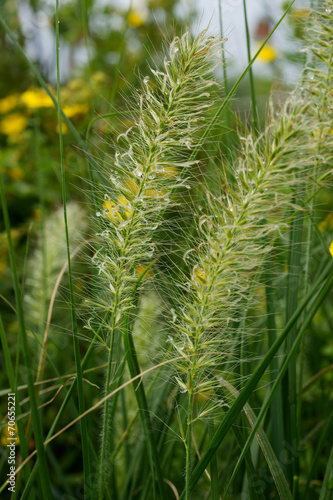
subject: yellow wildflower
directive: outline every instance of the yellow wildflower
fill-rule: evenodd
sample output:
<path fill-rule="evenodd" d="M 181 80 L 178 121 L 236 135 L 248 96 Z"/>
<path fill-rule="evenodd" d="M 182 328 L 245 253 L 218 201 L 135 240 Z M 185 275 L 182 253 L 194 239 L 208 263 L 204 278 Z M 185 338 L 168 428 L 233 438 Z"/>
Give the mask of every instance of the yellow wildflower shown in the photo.
<path fill-rule="evenodd" d="M 333 241 L 332 241 L 329 247 L 329 251 L 333 258 Z"/>
<path fill-rule="evenodd" d="M 135 28 L 136 28 L 144 24 L 144 23 L 147 19 L 147 15 L 141 12 L 132 10 L 127 17 L 127 22 L 130 27 Z"/>
<path fill-rule="evenodd" d="M 103 202 L 103 208 L 105 216 L 110 219 L 117 221 L 121 221 L 130 217 L 131 213 L 131 209 L 129 201 L 122 195 L 117 196 L 118 205 L 112 200 L 108 199 Z"/>
<path fill-rule="evenodd" d="M 105 216 L 110 219 L 118 222 L 123 220 L 123 219 L 119 212 L 117 212 L 117 205 L 111 200 L 108 199 L 103 202 L 103 208 Z"/>
<path fill-rule="evenodd" d="M 139 278 L 147 268 L 147 266 L 142 264 L 138 264 L 135 269 L 135 276 Z M 144 279 L 148 278 L 153 277 L 154 274 L 151 268 L 145 273 Z"/>
<path fill-rule="evenodd" d="M 18 429 L 17 425 L 15 422 L 15 427 L 14 436 L 13 436 L 9 433 L 12 432 L 13 428 L 6 425 L 3 429 L 1 435 L 1 444 L 4 448 L 5 447 L 10 443 L 14 443 L 16 447 L 18 444 L 19 446 Z M 15 442 L 14 442 L 10 440 L 14 437 L 16 438 Z M 10 441 L 8 439 L 9 437 Z"/>
<path fill-rule="evenodd" d="M 1 121 L 0 126 L 0 132 L 5 135 L 15 137 L 19 135 L 20 133 L 24 131 L 27 126 L 27 120 L 25 116 L 19 113 L 13 113 L 8 115 Z"/>
<path fill-rule="evenodd" d="M 19 102 L 19 94 L 12 94 L 4 98 L 0 99 L 0 112 L 1 114 L 5 114 L 9 112 L 17 106 Z"/>
<path fill-rule="evenodd" d="M 83 102 L 90 99 L 90 89 L 85 80 L 81 78 L 75 78 L 70 80 L 66 86 L 61 89 L 62 101 L 68 105 L 74 102 L 78 103 L 79 102 Z M 74 100 L 73 98 L 74 95 Z"/>
<path fill-rule="evenodd" d="M 21 100 L 26 107 L 30 109 L 34 109 L 52 107 L 54 106 L 53 102 L 51 98 L 44 89 L 31 89 L 24 92 L 21 96 Z"/>
<path fill-rule="evenodd" d="M 272 62 L 276 59 L 277 55 L 277 51 L 276 50 L 272 45 L 266 44 L 261 50 L 257 58 L 257 61 L 264 64 Z M 258 50 L 259 49 L 261 44 L 259 46 L 259 43 L 256 50 Z"/>
<path fill-rule="evenodd" d="M 318 228 L 319 226 L 320 231 L 331 230 L 333 229 L 333 212 L 330 212 L 323 221 L 319 223 Z"/>
<path fill-rule="evenodd" d="M 205 283 L 207 278 L 206 273 L 200 268 L 196 268 L 195 271 L 195 280 L 200 283 Z"/>
<path fill-rule="evenodd" d="M 70 105 L 66 105 L 62 108 L 65 115 L 69 118 L 71 118 L 78 115 L 87 113 L 89 110 L 89 106 L 86 104 L 81 104 L 77 103 L 77 104 Z"/>
<path fill-rule="evenodd" d="M 70 132 L 69 131 L 67 124 L 64 122 L 62 122 L 61 131 L 62 129 L 62 134 L 66 134 Z M 56 127 L 56 131 L 59 135 L 59 124 L 57 121 Z"/>

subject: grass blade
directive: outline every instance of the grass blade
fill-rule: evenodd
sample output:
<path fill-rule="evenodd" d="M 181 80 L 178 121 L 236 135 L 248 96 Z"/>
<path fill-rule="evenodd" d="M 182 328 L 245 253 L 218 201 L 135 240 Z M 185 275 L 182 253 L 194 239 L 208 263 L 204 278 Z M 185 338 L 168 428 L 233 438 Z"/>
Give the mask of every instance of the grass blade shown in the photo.
<path fill-rule="evenodd" d="M 143 427 L 152 470 L 152 479 L 154 485 L 155 469 L 156 468 L 157 475 L 161 498 L 166 499 L 163 477 L 153 432 L 150 419 L 148 406 L 145 392 L 142 380 L 139 379 L 134 381 L 134 387 Z M 124 342 L 126 353 L 126 358 L 132 379 L 140 374 L 140 370 L 137 358 L 134 344 L 131 333 L 128 328 L 125 328 Z"/>
<path fill-rule="evenodd" d="M 312 462 L 310 471 L 307 477 L 307 481 L 304 493 L 302 499 L 306 500 L 310 498 L 311 486 L 311 481 L 315 476 L 317 472 L 318 467 L 318 463 L 322 455 L 322 451 L 324 446 L 332 433 L 333 429 L 333 412 L 332 412 L 323 431 L 317 446 Z"/>
<path fill-rule="evenodd" d="M 288 251 L 289 259 L 287 285 L 286 306 L 286 320 L 287 322 L 297 308 L 300 270 L 301 262 L 301 251 L 303 223 L 303 215 L 298 212 L 292 223 L 292 228 L 290 237 L 289 252 Z M 284 416 L 284 423 L 285 435 L 290 448 L 294 442 L 297 448 L 299 443 L 297 428 L 297 388 L 296 359 L 294 359 L 288 368 L 286 376 L 282 383 L 282 389 Z M 297 498 L 299 467 L 297 456 L 292 458 L 290 451 L 286 450 L 291 464 L 289 477 L 289 481 L 293 483 L 293 496 Z M 297 334 L 296 324 L 292 329 L 286 341 L 286 354 L 290 351 L 295 341 Z"/>
<path fill-rule="evenodd" d="M 247 451 L 264 416 L 267 411 L 275 393 L 296 353 L 302 340 L 304 334 L 319 306 L 332 286 L 333 280 L 333 266 L 330 264 L 331 271 L 329 276 L 315 299 L 313 300 L 312 305 L 307 315 L 287 356 L 281 368 L 278 376 L 272 388 L 268 397 L 262 407 L 256 421 L 244 447 L 236 465 L 230 482 L 233 480 Z M 289 330 L 292 330 L 293 324 Z"/>
<path fill-rule="evenodd" d="M 333 477 L 332 473 L 333 469 L 333 446 L 332 446 L 329 459 L 327 465 L 323 483 L 320 494 L 319 500 L 332 500 L 333 496 Z"/>
<path fill-rule="evenodd" d="M 264 455 L 280 497 L 283 500 L 292 500 L 292 495 L 287 482 L 280 465 L 264 431 L 262 427 L 259 424 L 256 436 L 257 440 Z M 257 420 L 256 414 L 247 402 L 244 406 L 244 412 L 252 428 Z M 227 381 L 221 378 L 221 384 L 228 389 L 229 392 L 237 399 L 239 392 Z"/>
<path fill-rule="evenodd" d="M 19 282 L 11 234 L 9 217 L 2 177 L 0 175 L 0 194 L 4 220 L 7 234 L 8 250 L 11 268 L 16 303 L 18 314 L 19 330 L 19 334 L 22 346 L 23 356 L 26 373 L 31 408 L 32 420 L 37 452 L 40 462 L 40 478 L 42 491 L 45 498 L 52 498 L 48 468 L 43 443 L 44 442 L 41 423 L 38 411 L 34 385 L 33 384 L 32 373 L 29 354 L 27 333 L 25 327 L 21 292 Z"/>
<path fill-rule="evenodd" d="M 60 86 L 59 35 L 59 2 L 56 0 L 56 51 L 57 73 L 57 90 L 59 137 L 60 160 L 61 166 L 62 191 L 65 231 L 67 250 L 68 271 L 71 307 L 71 314 L 73 333 L 73 337 L 75 361 L 77 376 L 77 385 L 78 393 L 79 413 L 82 414 L 85 412 L 85 406 L 83 388 L 82 371 L 80 355 L 80 350 L 78 336 L 74 290 L 72 274 L 72 269 L 69 240 L 69 235 L 67 219 L 66 201 L 67 197 L 66 192 L 66 183 L 64 161 L 62 126 L 62 120 L 60 98 Z M 90 485 L 91 481 L 89 449 L 88 442 L 87 419 L 83 418 L 80 422 L 81 433 L 84 476 L 85 491 L 90 493 L 91 486 Z"/>
<path fill-rule="evenodd" d="M 257 106 L 255 89 L 253 76 L 252 65 L 249 69 L 250 88 L 251 92 L 253 122 L 254 131 L 257 135 L 258 131 L 258 119 Z M 248 58 L 248 62 L 251 63 L 251 53 L 250 36 L 247 13 L 246 0 L 243 0 L 243 6 L 244 18 L 246 34 L 246 41 Z"/>
<path fill-rule="evenodd" d="M 11 392 L 15 394 L 15 401 L 19 401 L 18 391 L 16 378 L 14 372 L 14 368 L 11 359 L 5 331 L 4 328 L 1 316 L 0 317 L 0 334 L 1 342 L 5 360 L 5 364 L 8 376 L 10 387 Z M 19 418 L 16 418 L 16 423 L 17 423 L 20 446 L 20 451 L 22 455 L 23 461 L 28 455 L 28 446 L 27 441 L 25 435 L 24 428 L 23 424 Z M 24 473 L 25 481 L 27 482 L 29 478 L 30 472 L 30 466 L 24 468 Z M 18 417 L 21 415 L 21 409 L 20 404 L 16 404 L 16 413 Z M 16 489 L 19 490 L 19 475 L 16 480 Z M 31 495 L 31 499 L 33 499 L 35 495 Z M 1 487 L 0 492 L 3 491 Z M 8 483 L 3 483 L 6 485 Z"/>
<path fill-rule="evenodd" d="M 193 489 L 203 473 L 205 469 L 210 462 L 217 449 L 220 445 L 237 417 L 271 362 L 273 358 L 287 337 L 291 329 L 294 325 L 306 306 L 313 300 L 314 293 L 321 289 L 323 280 L 330 273 L 329 287 L 331 285 L 333 264 L 330 262 L 320 277 L 307 295 L 303 300 L 277 340 L 269 350 L 265 357 L 262 361 L 246 384 L 236 401 L 229 410 L 225 418 L 217 430 L 209 446 L 199 463 L 193 471 L 191 483 L 191 489 Z M 180 500 L 184 499 L 184 490 L 180 496 Z M 258 415 L 258 423 L 261 421 Z"/>
<path fill-rule="evenodd" d="M 272 402 L 271 412 L 272 426 L 273 448 L 277 456 L 280 457 L 283 450 L 284 435 L 283 422 L 282 402 L 281 387 L 279 387 L 275 396 Z M 265 286 L 267 313 L 267 326 L 269 345 L 272 346 L 277 338 L 274 300 L 273 281 L 273 272 L 270 266 L 266 265 L 265 276 L 265 280 L 266 288 Z M 274 383 L 279 369 L 279 363 L 277 357 L 274 357 L 272 361 L 272 369 L 271 382 Z"/>

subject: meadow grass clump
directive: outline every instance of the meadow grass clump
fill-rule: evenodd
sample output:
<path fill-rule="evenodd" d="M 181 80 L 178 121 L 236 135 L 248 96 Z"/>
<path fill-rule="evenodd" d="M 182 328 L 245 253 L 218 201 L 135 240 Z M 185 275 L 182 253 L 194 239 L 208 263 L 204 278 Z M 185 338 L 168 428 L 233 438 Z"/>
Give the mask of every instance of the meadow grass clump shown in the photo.
<path fill-rule="evenodd" d="M 10 387 L 1 394 L 15 393 L 17 404 L 17 498 L 89 498 L 95 500 L 226 500 L 279 498 L 283 500 L 325 500 L 331 497 L 333 454 L 329 440 L 332 431 L 330 341 L 332 316 L 326 300 L 333 283 L 332 214 L 317 216 L 332 185 L 333 134 L 332 111 L 333 0 L 325 0 L 316 10 L 294 13 L 304 28 L 305 60 L 299 84 L 278 100 L 272 92 L 266 118 L 257 116 L 256 79 L 251 69 L 260 49 L 229 92 L 219 84 L 218 55 L 223 46 L 222 38 L 209 36 L 207 29 L 195 37 L 189 30 L 165 44 L 160 63 L 150 69 L 149 76 L 142 76 L 124 111 L 109 113 L 112 156 L 106 153 L 109 143 L 101 147 L 103 167 L 99 167 L 90 144 L 82 142 L 68 116 L 63 118 L 89 160 L 88 173 L 95 214 L 89 237 L 85 214 L 78 203 L 66 203 L 66 173 L 61 121 L 58 3 L 56 10 L 57 74 L 57 100 L 29 59 L 25 59 L 58 110 L 63 208 L 42 219 L 40 235 L 34 240 L 22 272 L 18 275 L 4 188 L 0 180 L 0 190 L 16 304 L 7 303 L 18 316 L 24 366 L 0 319 L 0 334 Z M 254 123 L 242 124 L 231 97 L 249 72 Z M 93 272 L 86 276 L 73 260 L 84 247 Z M 62 342 L 58 330 L 71 322 L 75 349 Z M 20 45 L 0 16 L 0 22 L 16 48 Z M 292 8 L 292 0 L 261 49 Z M 7 438 L 5 418 L 0 425 L 0 444 Z M 40 181 L 39 194 L 43 213 L 47 198 Z M 115 132 L 115 116 L 126 116 L 120 130 Z M 96 115 L 88 126 L 87 137 L 98 119 Z M 116 91 L 114 86 L 110 100 L 113 108 Z M 8 327 L 16 332 L 16 315 L 13 322 Z M 121 51 L 125 51 L 126 26 Z M 84 290 L 75 286 L 77 276 Z M 90 297 L 81 305 L 87 289 Z M 246 1 L 243 5 L 247 30 Z M 227 84 L 227 66 L 222 69 Z M 20 397 L 28 389 L 28 398 Z"/>
<path fill-rule="evenodd" d="M 168 355 L 177 359 L 173 363 L 178 391 L 188 394 L 186 431 L 180 428 L 186 450 L 185 497 L 190 498 L 192 459 L 192 424 L 202 416 L 217 414 L 226 401 L 221 395 L 221 380 L 218 376 L 228 377 L 225 366 L 231 371 L 231 380 L 235 383 L 235 367 L 245 362 L 244 355 L 246 343 L 254 340 L 245 335 L 246 328 L 250 329 L 246 311 L 255 304 L 254 291 L 265 282 L 264 270 L 268 264 L 276 241 L 300 214 L 309 212 L 310 192 L 312 200 L 322 185 L 327 185 L 330 148 L 320 147 L 322 131 L 327 129 L 327 118 L 330 112 L 330 99 L 327 94 L 330 78 L 330 57 L 321 52 L 321 60 L 326 62 L 326 67 L 315 70 L 310 60 L 304 72 L 302 84 L 278 107 L 271 105 L 264 132 L 250 132 L 244 137 L 240 137 L 241 153 L 227 168 L 232 174 L 229 183 L 225 174 L 219 178 L 219 193 L 206 191 L 205 209 L 193 214 L 194 230 L 186 236 L 189 249 L 184 254 L 185 267 L 167 293 L 173 288 L 177 306 L 170 310 L 171 327 L 174 333 L 169 339 L 174 349 Z M 133 290 L 137 290 L 141 281 L 139 269 L 148 272 L 156 254 L 154 250 L 154 232 L 163 222 L 160 214 L 174 203 L 174 190 L 184 184 L 184 172 L 190 171 L 195 162 L 190 154 L 192 148 L 200 146 L 200 139 L 195 138 L 202 119 L 202 112 L 209 104 L 210 93 L 205 91 L 214 84 L 204 78 L 211 73 L 207 53 L 218 44 L 218 40 L 201 35 L 191 43 L 189 32 L 172 42 L 162 70 L 151 70 L 155 78 L 153 91 L 148 76 L 143 79 L 143 91 L 138 96 L 140 112 L 138 125 L 117 137 L 129 147 L 123 153 L 116 151 L 110 196 L 106 193 L 102 212 L 98 213 L 106 227 L 99 235 L 105 243 L 94 258 L 111 291 L 108 307 L 101 305 L 111 313 L 109 364 L 112 358 L 115 333 L 119 343 L 124 335 L 126 354 L 135 350 L 128 332 L 136 303 Z M 101 461 L 106 461 L 105 438 L 108 421 L 108 403 L 105 403 Z M 129 363 L 132 378 L 140 371 L 135 356 Z M 202 397 L 206 404 L 193 415 L 194 402 Z M 150 457 L 155 458 L 154 443 L 148 436 Z M 148 410 L 144 392 L 138 405 Z M 106 379 L 106 393 L 112 380 L 110 369 Z M 144 428 L 150 425 L 146 414 Z M 204 65 L 196 59 L 203 56 Z M 103 478 L 100 483 L 100 496 L 102 491 Z M 163 294 L 163 282 L 159 291 Z"/>
<path fill-rule="evenodd" d="M 188 393 L 187 427 L 185 444 L 186 452 L 186 482 L 185 499 L 190 497 L 192 422 L 212 411 L 215 415 L 219 406 L 225 404 L 221 391 L 220 378 L 216 376 L 222 372 L 224 378 L 229 376 L 224 370 L 229 366 L 233 372 L 237 364 L 246 362 L 244 355 L 246 343 L 254 340 L 246 336 L 246 331 L 250 329 L 250 324 L 246 321 L 247 311 L 255 302 L 255 290 L 261 285 L 265 285 L 265 268 L 269 263 L 275 242 L 295 218 L 301 213 L 307 214 L 313 207 L 310 199 L 315 197 L 321 187 L 329 185 L 331 174 L 329 166 L 332 156 L 332 134 L 328 122 L 332 113 L 331 84 L 332 45 L 325 36 L 325 43 L 315 42 L 312 46 L 312 54 L 320 55 L 319 59 L 326 64 L 316 69 L 317 60 L 309 62 L 303 74 L 303 81 L 278 110 L 272 108 L 265 129 L 259 136 L 252 132 L 240 139 L 242 155 L 229 167 L 234 180 L 228 183 L 225 176 L 220 179 L 220 196 L 207 192 L 206 210 L 197 213 L 195 236 L 184 256 L 188 271 L 178 284 L 183 292 L 179 305 L 174 312 L 174 337 L 170 339 L 175 349 L 172 355 L 181 354 L 174 366 L 180 391 Z M 310 44 L 319 30 L 332 34 L 331 25 L 327 25 L 329 7 L 325 6 L 310 30 Z M 211 403 L 206 405 L 201 413 L 193 414 L 195 398 L 206 394 Z M 302 252 L 298 246 L 295 251 Z M 327 142 L 323 141 L 323 133 Z"/>
<path fill-rule="evenodd" d="M 155 231 L 162 223 L 161 214 L 174 203 L 173 191 L 184 185 L 186 172 L 196 161 L 190 156 L 197 142 L 196 136 L 204 126 L 204 110 L 211 105 L 210 91 L 213 84 L 211 59 L 219 48 L 219 39 L 206 36 L 205 32 L 193 39 L 188 31 L 181 37 L 173 40 L 166 53 L 162 68 L 152 69 L 155 90 L 151 89 L 150 77 L 143 77 L 142 88 L 136 93 L 136 102 L 140 116 L 133 116 L 133 126 L 117 137 L 118 147 L 113 164 L 110 168 L 110 187 L 105 189 L 104 199 L 99 200 L 102 210 L 96 214 L 101 218 L 102 232 L 97 234 L 103 243 L 92 259 L 105 283 L 109 294 L 102 292 L 94 302 L 95 306 L 110 315 L 110 324 L 104 323 L 108 336 L 107 342 L 109 353 L 105 387 L 106 394 L 111 388 L 115 335 L 121 343 L 123 332 L 127 336 L 129 314 L 135 306 L 134 295 L 140 281 L 156 256 L 153 237 Z M 104 484 L 104 474 L 107 463 L 109 429 L 111 425 L 108 399 L 104 405 L 99 492 L 102 499 Z"/>

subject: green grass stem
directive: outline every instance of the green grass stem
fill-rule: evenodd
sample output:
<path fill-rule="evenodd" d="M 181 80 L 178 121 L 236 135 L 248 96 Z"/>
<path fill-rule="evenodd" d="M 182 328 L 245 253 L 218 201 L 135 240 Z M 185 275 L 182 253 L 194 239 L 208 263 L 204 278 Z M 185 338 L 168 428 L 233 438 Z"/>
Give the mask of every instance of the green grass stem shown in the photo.
<path fill-rule="evenodd" d="M 249 69 L 249 75 L 251 95 L 253 123 L 254 133 L 258 135 L 258 115 L 256 95 L 252 66 Z M 246 0 L 243 0 L 243 5 L 244 19 L 246 35 L 246 41 L 248 60 L 249 64 L 251 61 L 251 50 L 250 35 L 248 23 L 247 9 L 246 4 Z"/>
<path fill-rule="evenodd" d="M 62 186 L 62 192 L 64 219 L 67 250 L 68 271 L 70 295 L 72 324 L 75 361 L 77 376 L 77 382 L 79 409 L 79 413 L 82 414 L 85 412 L 85 406 L 83 388 L 82 372 L 76 315 L 76 311 L 72 272 L 72 268 L 70 250 L 66 203 L 67 199 L 66 188 L 66 182 L 64 162 L 63 140 L 62 131 L 62 119 L 60 93 L 60 71 L 59 50 L 60 46 L 59 35 L 59 1 L 56 0 L 56 52 L 57 74 L 57 103 L 59 134 L 59 143 Z M 90 453 L 89 452 L 87 424 L 87 419 L 83 418 L 80 423 L 82 443 L 83 464 L 85 489 L 86 493 L 91 491 Z"/>

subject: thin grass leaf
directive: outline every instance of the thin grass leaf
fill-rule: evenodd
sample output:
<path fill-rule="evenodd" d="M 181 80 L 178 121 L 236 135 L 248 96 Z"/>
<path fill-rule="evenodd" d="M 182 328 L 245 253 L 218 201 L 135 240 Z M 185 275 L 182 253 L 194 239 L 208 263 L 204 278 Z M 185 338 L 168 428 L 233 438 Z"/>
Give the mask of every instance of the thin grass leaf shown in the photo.
<path fill-rule="evenodd" d="M 217 459 L 216 455 L 212 458 L 210 471 L 211 477 L 211 500 L 219 500 L 219 489 L 218 470 L 218 466 Z M 214 435 L 214 421 L 211 417 L 208 424 L 208 431 L 209 437 L 211 440 Z"/>
<path fill-rule="evenodd" d="M 302 498 L 303 500 L 307 500 L 311 498 L 310 493 L 312 496 L 311 486 L 311 482 L 316 476 L 318 469 L 320 460 L 322 456 L 322 451 L 325 445 L 329 440 L 330 436 L 332 436 L 333 428 L 333 412 L 331 412 L 326 424 L 321 435 L 312 460 L 310 472 L 307 475 L 307 479 L 305 489 Z"/>
<path fill-rule="evenodd" d="M 274 272 L 274 266 L 270 265 L 266 265 L 265 276 L 266 307 L 267 309 L 267 327 L 269 342 L 269 346 L 273 345 L 277 338 L 276 323 L 276 317 L 274 301 L 273 276 Z M 283 449 L 284 435 L 283 422 L 281 386 L 279 387 L 275 396 L 272 402 L 271 412 L 272 426 L 273 448 L 275 452 L 276 456 L 280 457 Z M 271 382 L 274 383 L 279 369 L 279 362 L 276 356 L 272 361 L 272 367 Z"/>
<path fill-rule="evenodd" d="M 287 285 L 286 306 L 286 323 L 297 309 L 298 298 L 299 279 L 301 268 L 303 215 L 300 211 L 293 221 L 288 254 L 289 259 Z M 289 445 L 295 443 L 298 448 L 299 438 L 297 430 L 297 389 L 296 358 L 291 363 L 289 367 L 285 378 L 282 382 L 282 389 L 284 416 L 284 422 L 285 436 Z M 289 469 L 289 480 L 293 485 L 292 489 L 294 498 L 297 498 L 299 471 L 298 456 L 291 458 L 290 451 L 286 450 L 288 454 L 288 458 L 291 462 L 291 466 Z M 291 331 L 286 343 L 286 353 L 290 352 L 297 336 L 297 328 L 296 324 Z"/>
<path fill-rule="evenodd" d="M 147 400 L 142 380 L 139 379 L 134 382 L 134 387 L 141 419 L 145 435 L 146 443 L 148 447 L 148 455 L 152 473 L 153 488 L 154 488 L 155 468 L 156 470 L 160 494 L 162 499 L 166 499 L 165 487 L 158 454 L 152 428 Z M 124 339 L 124 344 L 126 352 L 126 356 L 129 369 L 132 378 L 137 377 L 141 371 L 137 359 L 136 352 L 131 333 L 128 328 L 126 329 Z"/>
<path fill-rule="evenodd" d="M 43 443 L 44 442 L 40 417 L 38 411 L 32 376 L 30 356 L 29 357 L 28 340 L 25 325 L 21 294 L 15 258 L 14 250 L 11 236 L 10 223 L 2 176 L 0 176 L 0 194 L 4 220 L 7 235 L 8 249 L 15 295 L 16 305 L 18 314 L 19 330 L 20 339 L 22 343 L 23 358 L 25 367 L 29 393 L 34 434 L 36 442 L 36 447 L 40 462 L 40 478 L 42 491 L 45 498 L 52 498 L 48 468 Z"/>
<path fill-rule="evenodd" d="M 234 471 L 229 484 L 231 484 L 252 441 L 259 426 L 267 411 L 275 393 L 296 353 L 302 340 L 303 336 L 313 317 L 332 286 L 333 280 L 333 264 L 329 263 L 330 273 L 321 287 L 320 291 L 316 294 L 309 307 L 309 311 L 306 315 L 296 337 L 291 349 L 286 357 L 284 362 L 280 369 L 279 374 L 267 398 L 260 411 L 255 423 L 235 467 Z M 292 318 L 294 317 L 298 310 L 297 309 Z M 293 325 L 292 325 L 288 332 L 292 329 Z"/>
<path fill-rule="evenodd" d="M 63 144 L 61 107 L 60 94 L 60 71 L 59 50 L 60 46 L 59 41 L 59 1 L 56 0 L 56 52 L 57 74 L 57 89 L 59 141 L 62 187 L 62 194 L 67 252 L 68 270 L 71 310 L 71 314 L 73 333 L 73 337 L 75 361 L 77 376 L 77 385 L 78 393 L 79 413 L 82 414 L 85 412 L 85 405 L 83 387 L 83 381 L 78 333 L 74 292 L 71 257 L 68 226 L 66 202 L 67 202 L 66 185 Z M 83 418 L 80 423 L 82 443 L 83 466 L 85 490 L 90 493 L 91 487 L 91 480 L 90 455 L 88 441 L 87 419 Z"/>
<path fill-rule="evenodd" d="M 252 64 L 249 70 L 249 75 L 251 95 L 252 109 L 253 123 L 254 133 L 257 134 L 258 132 L 258 114 L 256 96 L 253 73 Z M 248 58 L 248 62 L 251 63 L 251 53 L 250 34 L 249 30 L 247 13 L 246 0 L 243 0 L 243 5 L 244 19 L 246 35 L 246 42 Z"/>
<path fill-rule="evenodd" d="M 333 446 L 332 446 L 328 462 L 326 468 L 324 479 L 320 494 L 319 500 L 332 500 L 333 496 Z"/>
<path fill-rule="evenodd" d="M 4 356 L 6 369 L 11 390 L 7 391 L 15 394 L 15 401 L 19 401 L 18 387 L 17 387 L 13 364 L 12 363 L 8 345 L 7 339 L 2 320 L 0 315 L 0 337 Z M 20 445 L 20 451 L 22 454 L 22 458 L 25 459 L 28 455 L 28 445 L 25 434 L 23 424 L 19 418 L 21 414 L 21 409 L 20 404 L 17 404 L 15 410 L 16 408 L 16 421 L 18 429 L 18 434 Z M 26 482 L 28 481 L 30 473 L 30 465 L 24 468 L 24 477 Z M 18 491 L 20 486 L 19 482 L 20 477 L 16 479 L 16 487 Z M 3 492 L 4 487 L 8 485 L 6 481 L 0 489 L 0 494 L 2 490 Z M 35 497 L 34 493 L 32 492 L 30 499 L 33 500 Z"/>
<path fill-rule="evenodd" d="M 281 500 L 292 500 L 293 496 L 292 495 L 285 477 L 277 458 L 261 425 L 259 426 L 256 435 L 257 440 L 262 451 L 277 489 L 279 496 Z M 252 428 L 256 422 L 257 418 L 255 413 L 247 402 L 244 406 L 244 412 Z M 224 379 L 220 378 L 222 386 L 226 387 L 231 394 L 237 399 L 239 395 L 239 393 L 235 387 Z"/>

